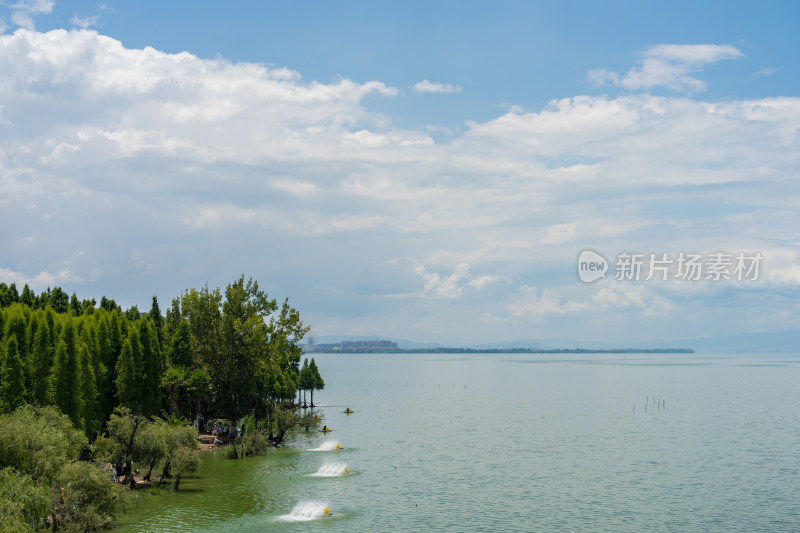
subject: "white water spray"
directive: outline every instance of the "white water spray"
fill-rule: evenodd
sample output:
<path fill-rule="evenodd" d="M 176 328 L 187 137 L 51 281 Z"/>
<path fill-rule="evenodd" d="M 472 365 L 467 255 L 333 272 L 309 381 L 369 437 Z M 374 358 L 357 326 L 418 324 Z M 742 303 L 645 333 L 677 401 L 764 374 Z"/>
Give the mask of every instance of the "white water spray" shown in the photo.
<path fill-rule="evenodd" d="M 327 503 L 315 501 L 302 501 L 297 503 L 290 513 L 279 517 L 279 521 L 290 522 L 302 522 L 316 520 L 331 516 L 331 511 Z"/>
<path fill-rule="evenodd" d="M 349 472 L 349 467 L 345 463 L 339 462 L 327 462 L 320 467 L 320 468 L 317 472 L 310 475 L 313 477 L 335 477 L 347 475 Z"/>

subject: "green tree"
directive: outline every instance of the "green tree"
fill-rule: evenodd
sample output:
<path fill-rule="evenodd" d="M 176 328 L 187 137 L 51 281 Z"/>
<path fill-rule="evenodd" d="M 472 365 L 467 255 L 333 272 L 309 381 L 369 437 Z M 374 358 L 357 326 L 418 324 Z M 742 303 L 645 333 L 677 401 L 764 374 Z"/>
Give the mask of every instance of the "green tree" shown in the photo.
<path fill-rule="evenodd" d="M 23 370 L 23 366 L 17 346 L 16 335 L 12 334 L 7 340 L 5 344 L 5 352 L 0 369 L 0 412 L 9 412 L 24 404 L 26 399 L 25 380 Z"/>
<path fill-rule="evenodd" d="M 186 368 L 192 368 L 195 363 L 195 357 L 193 348 L 191 344 L 189 325 L 185 319 L 181 319 L 178 325 L 169 347 L 168 358 L 169 363 L 173 366 L 178 366 Z"/>
<path fill-rule="evenodd" d="M 50 344 L 50 330 L 47 320 L 42 320 L 39 325 L 34 336 L 31 348 L 30 360 L 31 391 L 29 391 L 33 403 L 41 406 L 47 404 L 48 399 L 47 396 L 49 383 L 48 379 L 53 363 L 53 356 Z"/>
<path fill-rule="evenodd" d="M 125 340 L 123 346 L 122 351 L 116 365 L 117 376 L 115 381 L 117 394 L 117 399 L 120 405 L 126 407 L 136 414 L 141 414 L 142 410 L 142 398 L 140 388 L 141 351 L 138 341 L 138 336 L 132 336 Z"/>
<path fill-rule="evenodd" d="M 40 523 L 48 514 L 52 507 L 51 494 L 46 486 L 37 485 L 31 476 L 18 472 L 12 467 L 0 468 L 0 514 L 3 530 L 10 533 L 15 532 L 33 532 L 39 529 Z"/>
<path fill-rule="evenodd" d="M 80 417 L 83 422 L 83 426 L 87 435 L 91 437 L 99 431 L 103 420 L 98 399 L 97 383 L 94 370 L 92 364 L 92 358 L 89 349 L 85 343 L 81 343 L 78 356 L 80 381 L 81 403 Z"/>
<path fill-rule="evenodd" d="M 311 407 L 314 408 L 313 394 L 315 390 L 320 390 L 324 389 L 325 384 L 323 379 L 321 375 L 313 358 L 312 357 L 309 367 L 309 372 L 312 377 L 311 396 Z"/>
<path fill-rule="evenodd" d="M 140 390 L 143 414 L 148 415 L 156 413 L 161 409 L 161 380 L 163 371 L 159 345 L 158 341 L 152 329 L 150 321 L 143 315 L 139 320 L 138 329 L 141 348 L 141 375 Z"/>
<path fill-rule="evenodd" d="M 52 291 L 49 298 L 49 303 L 50 305 L 56 313 L 66 313 L 69 308 L 69 298 L 67 294 L 59 287 L 55 287 Z"/>
<path fill-rule="evenodd" d="M 79 316 L 82 314 L 82 310 L 81 303 L 74 291 L 70 299 L 69 306 L 70 310 L 77 316 Z"/>
<path fill-rule="evenodd" d="M 154 295 L 152 298 L 152 304 L 148 316 L 152 322 L 158 341 L 159 352 L 163 351 L 165 331 L 164 330 L 164 318 L 161 313 L 158 303 L 157 297 Z"/>
<path fill-rule="evenodd" d="M 309 369 L 309 362 L 307 357 L 304 361 L 303 366 L 299 373 L 299 377 L 298 390 L 302 390 L 305 397 L 305 391 L 309 391 L 313 388 L 314 382 L 314 377 L 311 373 Z M 303 408 L 308 407 L 304 399 L 303 404 Z"/>
<path fill-rule="evenodd" d="M 73 343 L 70 350 L 69 345 L 63 334 L 55 352 L 51 378 L 50 395 L 50 403 L 55 405 L 72 420 L 76 427 L 82 428 L 82 422 L 80 418 L 81 408 L 80 379 L 79 366 Z"/>

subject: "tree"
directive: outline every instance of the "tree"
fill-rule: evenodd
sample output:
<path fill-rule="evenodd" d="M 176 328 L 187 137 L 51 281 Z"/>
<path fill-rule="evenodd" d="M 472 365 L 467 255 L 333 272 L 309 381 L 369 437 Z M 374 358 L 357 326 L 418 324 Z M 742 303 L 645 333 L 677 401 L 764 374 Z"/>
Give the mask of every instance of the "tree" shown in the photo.
<path fill-rule="evenodd" d="M 19 299 L 20 303 L 24 304 L 32 308 L 34 307 L 34 302 L 35 296 L 33 292 L 29 287 L 27 283 L 26 283 L 21 294 Z"/>
<path fill-rule="evenodd" d="M 143 415 L 148 415 L 156 413 L 161 409 L 161 380 L 163 371 L 159 345 L 158 341 L 152 329 L 150 321 L 143 315 L 138 321 L 138 329 L 141 348 L 141 361 L 140 390 Z"/>
<path fill-rule="evenodd" d="M 136 414 L 141 414 L 142 410 L 142 397 L 140 391 L 140 382 L 141 350 L 138 339 L 138 335 L 133 335 L 124 341 L 122 351 L 116 365 L 117 377 L 115 381 L 119 405 L 126 407 Z"/>
<path fill-rule="evenodd" d="M 31 390 L 29 392 L 33 403 L 41 406 L 47 404 L 48 379 L 53 362 L 53 357 L 50 345 L 50 330 L 47 320 L 42 320 L 39 325 L 34 336 L 31 348 L 30 361 Z"/>
<path fill-rule="evenodd" d="M 18 472 L 12 467 L 0 468 L 0 515 L 4 531 L 10 532 L 33 532 L 39 529 L 40 522 L 46 517 L 51 508 L 51 497 L 50 492 L 46 486 L 37 485 L 31 476 Z"/>
<path fill-rule="evenodd" d="M 52 407 L 39 408 L 26 405 L 9 414 L 0 416 L 0 514 L 6 508 L 15 511 L 11 517 L 3 514 L 3 531 L 13 531 L 14 520 L 21 515 L 38 530 L 42 518 L 49 516 L 57 522 L 57 529 L 85 531 L 110 522 L 119 505 L 125 498 L 119 487 L 111 483 L 107 474 L 96 463 L 78 460 L 88 446 L 86 435 L 74 428 L 68 417 Z M 12 490 L 11 501 L 15 505 L 9 506 L 5 501 Z"/>
<path fill-rule="evenodd" d="M 98 393 L 95 372 L 92 365 L 92 359 L 89 349 L 85 343 L 81 343 L 79 350 L 78 357 L 81 396 L 80 417 L 83 422 L 83 427 L 87 435 L 91 437 L 99 432 L 103 419 L 98 399 Z"/>
<path fill-rule="evenodd" d="M 59 287 L 55 287 L 52 291 L 50 295 L 49 302 L 50 305 L 56 313 L 66 313 L 69 308 L 69 298 L 67 294 Z"/>
<path fill-rule="evenodd" d="M 69 308 L 76 316 L 80 316 L 82 314 L 82 310 L 81 303 L 74 291 L 69 302 Z"/>
<path fill-rule="evenodd" d="M 70 342 L 70 335 L 62 335 L 55 352 L 53 367 L 51 376 L 50 403 L 54 404 L 73 421 L 76 427 L 82 428 L 82 422 L 80 418 L 81 405 L 80 382 L 79 368 L 74 345 L 74 340 Z M 72 326 L 65 326 L 65 332 Z"/>
<path fill-rule="evenodd" d="M 173 366 L 178 366 L 186 368 L 192 368 L 195 363 L 195 358 L 194 351 L 191 344 L 189 325 L 185 319 L 181 319 L 178 325 L 169 347 L 168 358 L 169 363 Z"/>
<path fill-rule="evenodd" d="M 154 294 L 152 298 L 151 310 L 149 311 L 148 316 L 152 322 L 157 338 L 158 342 L 159 351 L 163 350 L 164 342 L 164 320 L 159 307 L 157 298 Z"/>
<path fill-rule="evenodd" d="M 16 336 L 12 334 L 7 340 L 5 344 L 5 352 L 0 369 L 0 412 L 9 412 L 24 404 L 26 399 L 25 380 L 23 370 L 23 366 L 17 346 Z"/>
<path fill-rule="evenodd" d="M 209 403 L 211 396 L 211 379 L 207 372 L 201 368 L 196 368 L 191 373 L 188 378 L 186 385 L 187 393 L 192 402 L 191 417 L 195 420 L 195 424 L 199 427 L 199 419 L 205 406 Z"/>
<path fill-rule="evenodd" d="M 307 357 L 304 361 L 302 369 L 300 370 L 299 377 L 298 390 L 302 390 L 304 393 L 308 390 L 310 391 L 314 384 L 314 377 L 311 373 L 309 369 L 309 362 Z M 303 401 L 303 408 L 307 407 L 306 401 Z"/>
<path fill-rule="evenodd" d="M 167 402 L 169 413 L 180 415 L 184 414 L 184 399 L 187 393 L 188 372 L 184 367 L 178 366 L 174 366 L 167 369 L 162 378 L 162 387 L 167 391 Z"/>
<path fill-rule="evenodd" d="M 325 384 L 323 379 L 320 374 L 316 364 L 312 357 L 309 367 L 309 373 L 312 377 L 311 396 L 311 407 L 314 408 L 313 395 L 314 390 L 320 390 L 324 389 Z"/>

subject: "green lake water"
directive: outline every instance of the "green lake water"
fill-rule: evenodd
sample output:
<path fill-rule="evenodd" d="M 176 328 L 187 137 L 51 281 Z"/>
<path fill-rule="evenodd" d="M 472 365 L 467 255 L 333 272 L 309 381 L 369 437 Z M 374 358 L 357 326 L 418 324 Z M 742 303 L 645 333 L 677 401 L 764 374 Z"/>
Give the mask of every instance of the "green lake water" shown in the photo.
<path fill-rule="evenodd" d="M 300 432 L 285 448 L 239 461 L 224 459 L 221 452 L 204 452 L 199 473 L 182 481 L 180 492 L 152 496 L 144 491 L 119 522 L 119 531 L 313 531 L 338 532 L 409 531 L 800 531 L 800 355 L 710 356 L 695 354 L 461 355 L 314 355 L 327 387 L 314 395 L 324 422 L 334 429 L 332 433 Z M 327 506 L 334 512 L 331 518 L 320 517 Z"/>

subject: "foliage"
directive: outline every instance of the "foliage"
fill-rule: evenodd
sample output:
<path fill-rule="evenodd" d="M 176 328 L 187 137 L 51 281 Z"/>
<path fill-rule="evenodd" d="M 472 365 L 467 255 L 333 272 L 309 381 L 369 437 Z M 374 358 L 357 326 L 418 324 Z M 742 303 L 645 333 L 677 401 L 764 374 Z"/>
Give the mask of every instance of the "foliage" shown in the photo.
<path fill-rule="evenodd" d="M 33 531 L 38 528 L 40 521 L 45 518 L 52 508 L 51 491 L 45 486 L 35 484 L 31 476 L 17 472 L 13 467 L 0 468 L 0 518 L 2 522 L 4 531 L 13 532 L 24 532 Z"/>
<path fill-rule="evenodd" d="M 103 525 L 111 520 L 122 497 L 120 489 L 111 483 L 109 475 L 94 463 L 79 460 L 89 444 L 84 434 L 73 426 L 69 418 L 52 407 L 37 407 L 26 405 L 9 414 L 0 416 L 0 510 L 9 522 L 4 524 L 4 529 L 25 531 L 38 526 L 43 516 L 50 515 L 56 518 L 60 531 L 83 531 Z"/>

